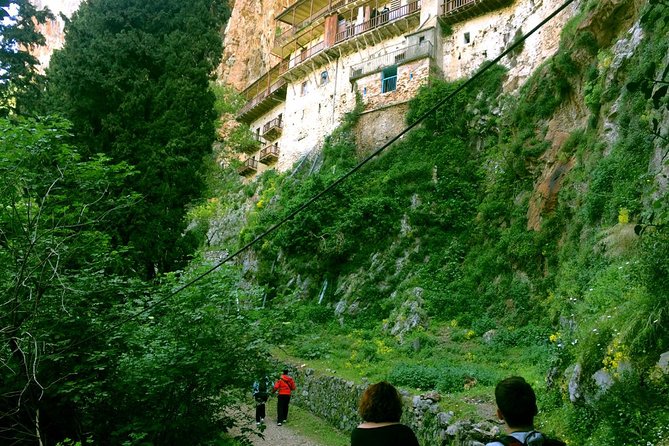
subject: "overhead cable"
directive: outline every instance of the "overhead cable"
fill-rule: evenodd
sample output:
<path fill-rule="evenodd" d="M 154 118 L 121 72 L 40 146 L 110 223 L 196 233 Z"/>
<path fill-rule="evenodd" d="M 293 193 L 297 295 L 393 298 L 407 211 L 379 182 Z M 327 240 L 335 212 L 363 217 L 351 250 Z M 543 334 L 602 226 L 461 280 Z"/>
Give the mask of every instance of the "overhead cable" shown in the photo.
<path fill-rule="evenodd" d="M 365 158 L 352 168 L 321 191 L 311 197 L 276 223 L 249 242 L 208 269 L 174 290 L 162 298 L 152 303 L 137 313 L 125 317 L 106 328 L 90 335 L 66 347 L 54 354 L 61 354 L 65 351 L 70 350 L 92 339 L 114 330 L 148 312 L 169 300 L 187 288 L 198 282 L 231 260 L 235 258 L 278 229 L 323 196 L 334 189 L 411 130 L 417 126 L 461 92 L 470 86 L 489 69 L 499 63 L 502 59 L 524 43 L 527 39 L 576 0 L 567 0 L 528 32 L 516 40 L 498 56 L 487 63 L 473 75 L 420 116 L 413 122 L 392 138 Z"/>

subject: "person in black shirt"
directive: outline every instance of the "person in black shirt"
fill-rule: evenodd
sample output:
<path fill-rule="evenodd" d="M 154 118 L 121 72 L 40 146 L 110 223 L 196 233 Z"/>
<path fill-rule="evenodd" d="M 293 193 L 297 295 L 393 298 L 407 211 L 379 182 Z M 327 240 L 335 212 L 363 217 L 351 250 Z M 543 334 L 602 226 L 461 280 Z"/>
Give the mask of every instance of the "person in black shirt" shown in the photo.
<path fill-rule="evenodd" d="M 382 381 L 368 387 L 361 398 L 359 405 L 359 413 L 364 421 L 354 429 L 351 435 L 351 446 L 419 446 L 418 440 L 411 428 L 400 423 L 402 412 L 402 401 L 397 389 L 388 382 Z"/>

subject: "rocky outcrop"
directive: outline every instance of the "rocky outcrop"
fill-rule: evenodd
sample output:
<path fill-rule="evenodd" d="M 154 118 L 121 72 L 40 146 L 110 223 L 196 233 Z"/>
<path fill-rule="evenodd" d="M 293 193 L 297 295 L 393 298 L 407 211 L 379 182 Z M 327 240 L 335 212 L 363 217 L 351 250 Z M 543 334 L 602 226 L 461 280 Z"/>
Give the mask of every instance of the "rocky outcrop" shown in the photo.
<path fill-rule="evenodd" d="M 544 138 L 551 143 L 551 147 L 542 156 L 540 160 L 544 166 L 529 203 L 527 216 L 528 220 L 527 228 L 531 230 L 540 230 L 543 216 L 553 211 L 557 204 L 558 195 L 565 177 L 574 166 L 576 161 L 574 156 L 563 149 L 570 136 L 577 130 L 586 128 L 589 111 L 585 106 L 582 92 L 575 91 L 569 99 L 556 112 L 548 123 L 548 129 Z M 613 46 L 613 59 L 603 75 L 607 86 L 613 82 L 624 61 L 630 57 L 643 37 L 643 33 L 638 23 L 633 23 L 634 2 L 619 0 L 606 0 L 591 12 L 579 27 L 581 33 L 590 33 L 599 47 L 608 47 L 617 36 L 623 35 Z M 603 113 L 603 129 L 609 144 L 614 145 L 619 132 L 614 123 L 617 113 L 617 104 Z M 591 56 L 580 51 L 572 52 L 572 57 L 579 63 L 590 63 Z"/>
<path fill-rule="evenodd" d="M 236 0 L 232 5 L 232 13 L 224 32 L 224 50 L 221 63 L 218 70 L 218 76 L 226 83 L 241 91 L 280 60 L 279 58 L 271 54 L 271 50 L 276 34 L 281 31 L 277 28 L 275 17 L 293 1 L 289 0 Z"/>
<path fill-rule="evenodd" d="M 65 21 L 61 15 L 70 18 L 78 8 L 82 0 L 29 0 L 39 10 L 47 8 L 53 13 L 54 19 L 49 21 L 45 24 L 39 26 L 39 30 L 44 36 L 46 40 L 46 45 L 34 49 L 32 53 L 38 60 L 43 70 L 48 66 L 50 58 L 54 50 L 62 48 L 65 39 L 64 32 Z"/>

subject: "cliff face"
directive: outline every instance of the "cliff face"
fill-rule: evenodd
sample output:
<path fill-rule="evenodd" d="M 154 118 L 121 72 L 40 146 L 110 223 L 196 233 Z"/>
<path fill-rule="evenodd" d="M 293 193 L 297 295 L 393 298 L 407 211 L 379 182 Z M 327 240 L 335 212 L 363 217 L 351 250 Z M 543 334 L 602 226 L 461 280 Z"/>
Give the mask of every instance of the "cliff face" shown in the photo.
<path fill-rule="evenodd" d="M 224 51 L 221 64 L 219 68 L 219 79 L 239 90 L 243 89 L 280 60 L 275 56 L 271 55 L 271 50 L 277 30 L 275 18 L 284 8 L 291 4 L 292 0 L 237 0 L 231 3 L 232 13 L 225 30 L 224 41 Z"/>
<path fill-rule="evenodd" d="M 46 40 L 46 45 L 35 49 L 33 53 L 40 63 L 43 68 L 48 66 L 51 55 L 53 51 L 62 47 L 65 39 L 64 32 L 64 21 L 60 14 L 70 18 L 74 12 L 78 9 L 81 0 L 31 0 L 31 3 L 38 9 L 48 8 L 53 14 L 55 18 L 39 28 Z"/>

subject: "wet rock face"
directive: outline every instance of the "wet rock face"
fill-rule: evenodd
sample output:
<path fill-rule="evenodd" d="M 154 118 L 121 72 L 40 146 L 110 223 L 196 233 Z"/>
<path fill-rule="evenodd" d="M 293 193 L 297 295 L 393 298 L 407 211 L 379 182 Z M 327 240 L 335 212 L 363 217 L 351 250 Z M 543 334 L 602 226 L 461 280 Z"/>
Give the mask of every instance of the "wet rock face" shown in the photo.
<path fill-rule="evenodd" d="M 394 336 L 397 336 L 402 343 L 405 336 L 417 328 L 426 324 L 427 316 L 423 308 L 424 302 L 422 297 L 423 293 L 423 289 L 419 287 L 406 291 L 404 295 L 399 296 L 402 303 L 397 309 L 392 312 L 387 323 L 384 325 L 384 329 Z M 395 292 L 392 297 L 396 296 Z"/>

